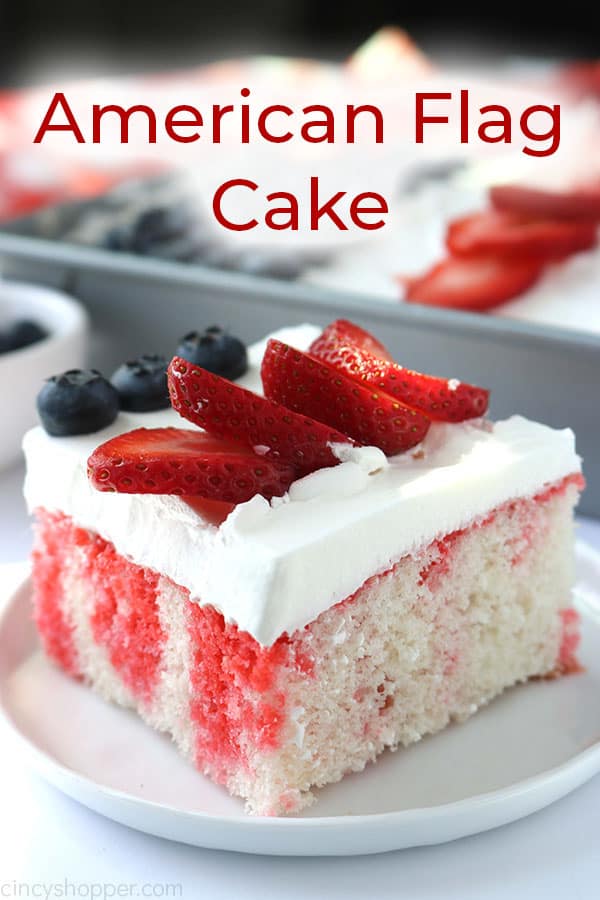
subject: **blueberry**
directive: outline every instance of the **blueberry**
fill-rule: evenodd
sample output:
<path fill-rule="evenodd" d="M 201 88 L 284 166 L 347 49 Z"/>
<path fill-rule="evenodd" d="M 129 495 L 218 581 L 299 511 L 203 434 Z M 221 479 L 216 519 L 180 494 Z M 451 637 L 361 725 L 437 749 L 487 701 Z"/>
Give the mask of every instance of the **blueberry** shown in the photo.
<path fill-rule="evenodd" d="M 74 369 L 52 377 L 47 380 L 37 397 L 37 409 L 43 426 L 47 433 L 53 436 L 64 436 L 93 433 L 110 425 L 115 419 L 119 411 L 119 397 L 115 388 L 97 370 L 84 370 Z"/>
<path fill-rule="evenodd" d="M 201 333 L 196 331 L 190 332 L 181 339 L 177 348 L 176 355 L 213 373 L 234 381 L 246 373 L 248 366 L 246 347 L 239 339 L 229 334 L 218 326 L 212 326 Z"/>
<path fill-rule="evenodd" d="M 122 364 L 114 373 L 110 381 L 119 394 L 121 409 L 129 411 L 146 412 L 168 408 L 170 404 L 167 382 L 167 360 L 159 355 L 143 355 L 138 358 Z"/>
<path fill-rule="evenodd" d="M 185 207 L 168 207 L 154 207 L 144 210 L 134 222 L 132 232 L 131 245 L 134 252 L 145 254 L 152 254 L 152 248 L 174 238 L 184 236 L 194 224 L 190 211 Z"/>
<path fill-rule="evenodd" d="M 125 226 L 114 226 L 108 230 L 104 236 L 103 245 L 106 249 L 117 251 L 126 251 L 130 248 L 131 240 L 131 230 Z"/>
<path fill-rule="evenodd" d="M 23 319 L 15 322 L 0 334 L 0 353 L 5 353 L 24 348 L 40 341 L 49 336 L 47 330 L 32 320 Z"/>

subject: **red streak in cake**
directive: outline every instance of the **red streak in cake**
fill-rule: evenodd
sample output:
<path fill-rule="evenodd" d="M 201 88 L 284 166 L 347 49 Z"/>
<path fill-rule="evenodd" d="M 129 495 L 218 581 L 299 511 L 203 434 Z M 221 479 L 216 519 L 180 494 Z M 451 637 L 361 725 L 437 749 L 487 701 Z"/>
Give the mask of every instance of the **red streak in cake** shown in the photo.
<path fill-rule="evenodd" d="M 111 663 L 133 695 L 149 704 L 159 677 L 162 650 L 166 637 L 160 623 L 156 601 L 159 576 L 149 569 L 135 565 L 118 554 L 113 545 L 98 537 L 90 537 L 85 552 L 85 575 L 96 601 L 90 620 L 94 640 L 107 649 Z"/>
<path fill-rule="evenodd" d="M 563 668 L 568 669 L 572 666 L 576 650 L 580 642 L 579 626 L 580 620 L 579 613 L 573 608 L 567 608 L 561 611 L 561 617 L 563 630 L 563 634 L 559 654 L 559 663 Z"/>
<path fill-rule="evenodd" d="M 49 655 L 71 675 L 77 675 L 76 648 L 62 610 L 62 578 L 73 564 L 89 586 L 89 596 L 95 600 L 89 618 L 94 642 L 106 648 L 112 665 L 134 697 L 150 704 L 160 676 L 161 653 L 166 639 L 155 604 L 159 574 L 130 562 L 118 553 L 113 545 L 92 533 L 76 527 L 68 517 L 38 509 L 39 535 L 34 557 L 36 621 Z M 311 678 L 315 663 L 300 640 L 283 635 L 270 647 L 262 647 L 251 635 L 226 622 L 222 614 L 212 607 L 189 602 L 187 609 L 188 628 L 191 641 L 190 685 L 191 691 L 190 714 L 197 727 L 197 764 L 220 768 L 225 779 L 226 764 L 232 760 L 246 761 L 242 737 L 262 750 L 277 748 L 286 716 L 285 672 L 295 672 Z"/>
<path fill-rule="evenodd" d="M 556 676 L 565 675 L 576 674 L 584 671 L 584 667 L 578 661 L 576 654 L 581 639 L 580 630 L 580 616 L 577 610 L 573 608 L 565 608 L 560 613 L 562 625 L 562 638 L 559 653 L 558 663 L 555 672 Z"/>
<path fill-rule="evenodd" d="M 62 610 L 62 574 L 73 543 L 77 543 L 77 533 L 82 530 L 76 528 L 71 520 L 62 515 L 39 510 L 37 516 L 36 540 L 32 558 L 33 567 L 32 574 L 35 598 L 34 617 L 47 654 L 72 676 L 76 677 L 80 675 L 75 645 L 73 639 L 73 628 L 66 620 Z"/>
<path fill-rule="evenodd" d="M 281 687 L 286 670 L 299 672 L 311 677 L 314 663 L 300 648 L 300 642 L 283 635 L 270 647 L 263 647 L 249 634 L 226 622 L 223 615 L 210 606 L 202 607 L 192 601 L 188 609 L 188 622 L 192 651 L 190 678 L 192 691 L 191 716 L 197 727 L 197 765 L 210 765 L 214 776 L 225 780 L 226 768 L 219 773 L 218 768 L 232 761 L 245 762 L 242 737 L 261 750 L 276 749 L 280 742 L 281 730 L 286 718 L 286 693 Z"/>
<path fill-rule="evenodd" d="M 438 556 L 431 561 L 420 573 L 420 578 L 421 584 L 427 584 L 429 588 L 433 591 L 437 590 L 442 579 L 448 572 L 450 568 L 450 559 L 457 542 L 465 532 L 465 528 L 448 534 L 442 538 L 434 541 L 432 545 L 437 552 Z"/>
<path fill-rule="evenodd" d="M 584 476 L 580 473 L 573 473 L 567 476 L 561 481 L 552 485 L 543 491 L 535 495 L 533 499 L 537 502 L 543 503 L 555 496 L 563 493 L 571 485 L 575 485 L 579 491 L 583 491 L 586 485 Z"/>
<path fill-rule="evenodd" d="M 136 698 L 149 703 L 159 678 L 162 649 L 166 636 L 160 624 L 156 602 L 158 574 L 128 561 L 117 553 L 114 546 L 97 535 L 74 525 L 71 519 L 59 513 L 37 510 L 37 537 L 33 555 L 34 606 L 36 622 L 48 654 L 70 674 L 78 676 L 77 652 L 73 637 L 73 626 L 67 621 L 63 608 L 63 580 L 71 573 L 84 576 L 89 586 L 89 596 L 96 601 L 89 617 L 94 641 L 107 649 L 112 664 L 124 683 Z"/>

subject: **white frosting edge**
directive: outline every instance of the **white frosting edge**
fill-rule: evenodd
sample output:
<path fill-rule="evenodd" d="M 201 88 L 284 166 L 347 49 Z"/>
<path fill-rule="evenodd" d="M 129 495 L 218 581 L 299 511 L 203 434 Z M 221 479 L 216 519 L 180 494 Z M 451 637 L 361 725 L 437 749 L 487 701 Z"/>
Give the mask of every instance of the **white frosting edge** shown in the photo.
<path fill-rule="evenodd" d="M 339 466 L 319 471 L 295 482 L 286 496 L 269 502 L 259 496 L 237 507 L 219 529 L 205 522 L 179 497 L 100 493 L 90 486 L 86 472 L 87 457 L 98 444 L 116 434 L 140 426 L 194 427 L 169 410 L 152 414 L 121 414 L 110 428 L 96 434 L 69 438 L 51 438 L 38 426 L 23 439 L 27 465 L 25 494 L 30 512 L 39 507 L 69 515 L 79 526 L 94 531 L 113 544 L 118 552 L 138 564 L 160 572 L 188 590 L 195 602 L 212 605 L 263 645 L 271 645 L 284 631 L 290 634 L 314 620 L 321 612 L 355 592 L 370 576 L 388 570 L 396 561 L 443 535 L 473 523 L 507 501 L 533 495 L 581 468 L 571 429 L 558 430 L 515 416 L 494 424 L 478 421 L 456 425 L 434 424 L 419 450 L 388 459 L 376 448 L 336 448 L 342 460 Z M 277 337 L 303 350 L 320 331 L 311 325 L 277 331 Z M 265 344 L 264 340 L 250 348 L 250 370 L 241 383 L 254 390 L 260 386 L 259 368 Z"/>

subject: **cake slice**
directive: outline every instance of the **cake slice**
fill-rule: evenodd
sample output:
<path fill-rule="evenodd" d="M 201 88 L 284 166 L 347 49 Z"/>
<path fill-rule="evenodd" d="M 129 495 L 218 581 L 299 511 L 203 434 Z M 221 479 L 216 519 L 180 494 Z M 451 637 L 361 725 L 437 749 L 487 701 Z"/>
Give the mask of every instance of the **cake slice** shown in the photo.
<path fill-rule="evenodd" d="M 378 345 L 344 333 L 345 352 L 332 352 L 331 331 L 305 326 L 280 332 L 266 350 L 266 393 L 288 403 L 289 415 L 318 416 L 317 389 L 297 392 L 296 374 L 306 365 L 312 378 L 333 378 L 341 398 L 349 378 L 377 399 L 377 410 L 390 400 L 415 412 L 417 445 L 391 456 L 357 438 L 380 421 L 363 409 L 361 392 L 350 412 L 328 411 L 326 426 L 348 437 L 327 445 L 336 458 L 267 497 L 257 494 L 243 503 L 161 493 L 140 493 L 139 483 L 108 492 L 97 490 L 99 444 L 110 467 L 110 449 L 122 433 L 141 428 L 189 428 L 200 414 L 208 430 L 228 430 L 206 403 L 193 401 L 193 379 L 183 393 L 172 373 L 172 396 L 188 419 L 171 410 L 119 414 L 112 426 L 91 434 L 52 438 L 40 426 L 26 435 L 26 498 L 37 519 L 33 567 L 35 616 L 46 654 L 72 676 L 82 679 L 109 700 L 134 709 L 153 727 L 170 734 L 180 750 L 200 771 L 245 800 L 248 813 L 271 816 L 297 812 L 315 800 L 314 790 L 362 768 L 386 748 L 405 746 L 468 716 L 512 684 L 572 668 L 577 641 L 577 618 L 569 603 L 573 576 L 573 510 L 583 483 L 572 432 L 552 429 L 517 416 L 495 423 L 475 416 L 482 404 L 480 389 L 409 373 L 397 391 L 412 390 L 410 401 L 396 393 L 394 365 Z M 260 369 L 266 341 L 249 348 L 250 371 L 232 387 L 261 391 Z M 258 442 L 253 449 L 265 461 L 285 465 L 286 446 Z M 183 365 L 184 375 L 207 381 L 203 371 Z M 229 428 L 237 432 L 218 439 L 239 439 L 240 415 Z M 456 422 L 458 407 L 473 417 Z"/>

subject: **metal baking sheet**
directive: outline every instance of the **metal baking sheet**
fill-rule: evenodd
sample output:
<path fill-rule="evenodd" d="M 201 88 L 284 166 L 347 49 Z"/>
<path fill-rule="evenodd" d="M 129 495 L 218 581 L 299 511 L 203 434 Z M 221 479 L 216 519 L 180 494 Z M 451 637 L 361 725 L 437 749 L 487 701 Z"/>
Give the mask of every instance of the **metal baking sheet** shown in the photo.
<path fill-rule="evenodd" d="M 575 431 L 588 485 L 580 508 L 583 513 L 600 517 L 600 421 L 597 397 L 600 380 L 600 337 L 499 318 L 399 304 L 395 306 L 371 298 L 178 263 L 172 263 L 34 238 L 22 233 L 0 232 L 0 263 L 3 276 L 58 287 L 78 297 L 90 312 L 93 324 L 92 364 L 108 372 L 126 358 L 144 352 L 169 352 L 181 335 L 195 327 L 216 323 L 227 325 L 247 341 L 255 340 L 276 327 L 310 321 L 321 325 L 341 316 L 354 319 L 382 338 L 402 364 L 443 376 L 472 381 L 492 388 L 491 414 L 495 419 L 518 413 L 559 428 L 569 426 Z"/>

